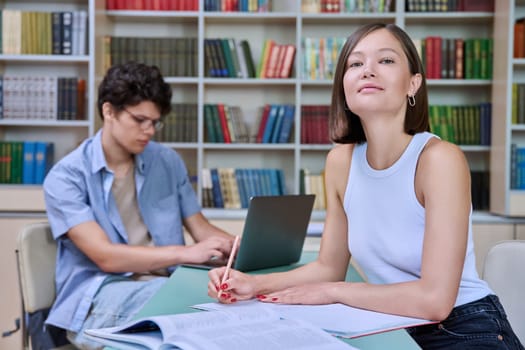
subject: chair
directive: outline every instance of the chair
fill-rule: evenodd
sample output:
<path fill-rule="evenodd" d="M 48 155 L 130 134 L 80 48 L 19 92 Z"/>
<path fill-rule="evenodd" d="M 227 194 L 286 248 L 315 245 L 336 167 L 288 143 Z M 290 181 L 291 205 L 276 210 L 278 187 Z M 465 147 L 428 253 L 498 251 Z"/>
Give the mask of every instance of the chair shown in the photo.
<path fill-rule="evenodd" d="M 525 274 L 523 270 L 525 267 L 525 240 L 509 240 L 499 242 L 490 249 L 484 261 L 483 278 L 490 286 L 498 296 L 507 314 L 509 321 L 512 326 L 514 331 L 524 345 L 525 343 L 525 299 L 524 295 L 525 287 Z"/>
<path fill-rule="evenodd" d="M 30 334 L 28 326 L 32 315 L 38 312 L 49 309 L 52 305 L 55 297 L 55 285 L 54 281 L 56 252 L 57 254 L 56 244 L 53 238 L 49 224 L 45 222 L 31 224 L 24 226 L 17 236 L 16 252 L 23 313 L 22 317 L 21 328 L 23 335 L 23 344 L 25 349 L 29 349 Z M 55 349 L 72 349 L 72 345 L 68 344 Z M 35 348 L 33 339 L 33 349 Z M 43 322 L 43 314 L 41 318 Z"/>

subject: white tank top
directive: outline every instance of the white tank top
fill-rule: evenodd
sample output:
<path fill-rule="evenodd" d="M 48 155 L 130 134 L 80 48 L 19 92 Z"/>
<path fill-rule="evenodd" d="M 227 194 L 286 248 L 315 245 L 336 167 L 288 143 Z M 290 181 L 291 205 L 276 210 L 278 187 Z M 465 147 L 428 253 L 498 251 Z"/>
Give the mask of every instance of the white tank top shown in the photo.
<path fill-rule="evenodd" d="M 417 199 L 414 186 L 416 167 L 420 154 L 429 139 L 436 136 L 427 132 L 415 134 L 402 156 L 392 166 L 383 170 L 376 170 L 370 167 L 366 158 L 367 143 L 356 145 L 353 152 L 349 176 L 344 198 L 344 207 L 348 222 L 348 245 L 352 256 L 362 269 L 371 284 L 388 284 L 420 279 L 425 220 L 425 210 Z M 458 295 L 455 306 L 461 305 L 481 298 L 492 293 L 486 282 L 480 279 L 475 266 L 475 258 L 472 239 L 471 212 L 469 219 L 467 252 Z"/>

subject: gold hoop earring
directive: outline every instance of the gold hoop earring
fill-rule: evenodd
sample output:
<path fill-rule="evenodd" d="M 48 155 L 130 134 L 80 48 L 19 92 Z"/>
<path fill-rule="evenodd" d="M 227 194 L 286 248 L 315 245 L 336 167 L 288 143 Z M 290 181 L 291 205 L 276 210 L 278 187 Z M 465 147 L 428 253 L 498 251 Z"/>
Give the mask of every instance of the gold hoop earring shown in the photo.
<path fill-rule="evenodd" d="M 416 103 L 415 97 L 412 95 L 410 96 L 408 96 L 408 104 L 412 107 L 414 107 Z"/>

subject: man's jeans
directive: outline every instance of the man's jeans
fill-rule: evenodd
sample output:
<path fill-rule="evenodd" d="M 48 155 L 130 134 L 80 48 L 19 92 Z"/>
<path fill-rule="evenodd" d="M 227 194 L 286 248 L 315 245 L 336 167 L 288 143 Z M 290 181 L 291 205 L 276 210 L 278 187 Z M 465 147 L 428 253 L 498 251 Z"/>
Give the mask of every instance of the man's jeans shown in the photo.
<path fill-rule="evenodd" d="M 88 350 L 101 349 L 105 348 L 97 342 L 87 339 L 83 332 L 85 329 L 111 327 L 120 325 L 130 320 L 159 289 L 164 284 L 167 279 L 166 277 L 159 277 L 146 281 L 136 281 L 120 277 L 108 277 L 97 293 L 93 301 L 90 312 L 84 323 L 80 332 L 76 333 L 68 331 L 67 334 L 68 340 L 78 348 Z"/>

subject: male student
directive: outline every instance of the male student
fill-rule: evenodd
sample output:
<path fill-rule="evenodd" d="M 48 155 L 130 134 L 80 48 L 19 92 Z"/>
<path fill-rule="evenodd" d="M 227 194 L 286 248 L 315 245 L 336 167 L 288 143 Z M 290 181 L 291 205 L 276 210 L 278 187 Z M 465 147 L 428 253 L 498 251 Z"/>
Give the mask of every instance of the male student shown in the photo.
<path fill-rule="evenodd" d="M 175 266 L 182 263 L 203 263 L 214 257 L 225 260 L 231 251 L 233 237 L 210 223 L 203 216 L 182 159 L 175 151 L 151 141 L 154 133 L 162 128 L 163 118 L 171 109 L 171 87 L 164 81 L 158 67 L 130 62 L 110 68 L 99 87 L 97 106 L 103 125 L 101 129 L 55 165 L 45 179 L 44 188 L 48 218 L 58 246 L 56 274 L 56 299 L 45 323 L 67 330 L 68 339 L 80 349 L 97 349 L 102 347 L 87 340 L 83 333 L 84 329 L 114 326 L 129 320 L 158 289 Z M 183 235 L 183 225 L 197 243 L 186 246 Z"/>

